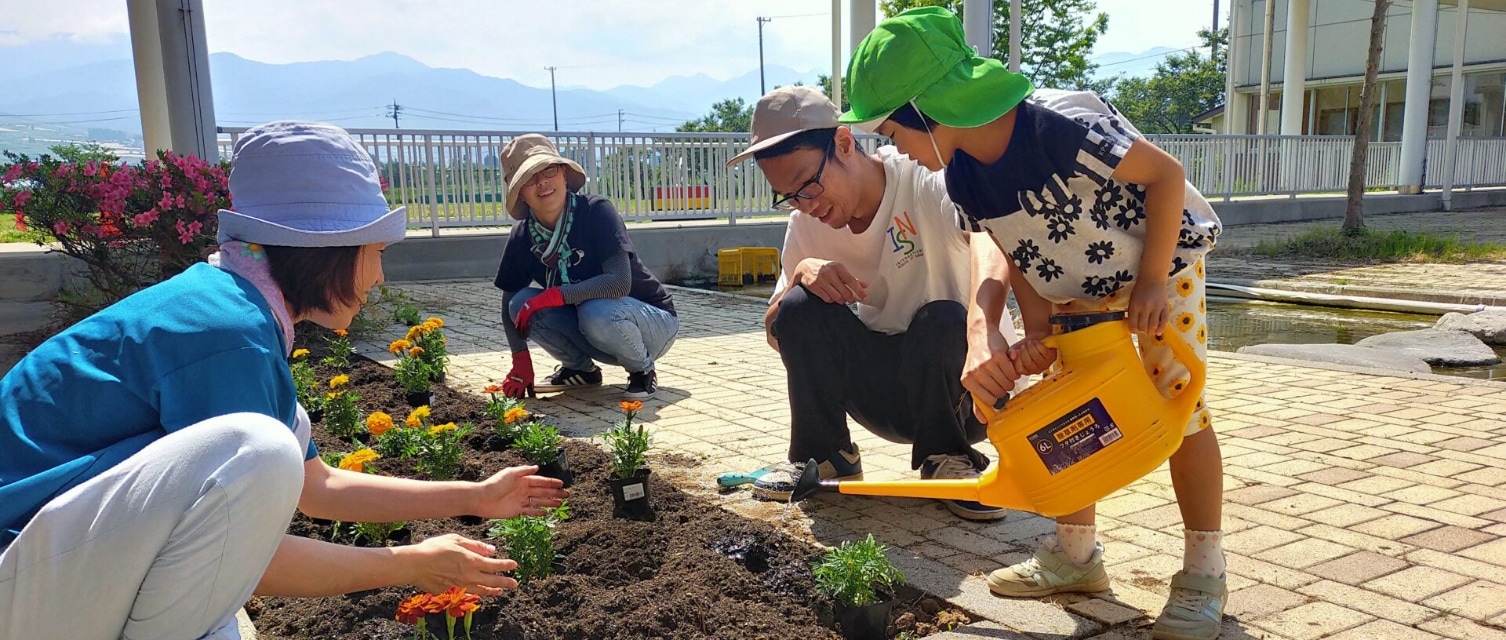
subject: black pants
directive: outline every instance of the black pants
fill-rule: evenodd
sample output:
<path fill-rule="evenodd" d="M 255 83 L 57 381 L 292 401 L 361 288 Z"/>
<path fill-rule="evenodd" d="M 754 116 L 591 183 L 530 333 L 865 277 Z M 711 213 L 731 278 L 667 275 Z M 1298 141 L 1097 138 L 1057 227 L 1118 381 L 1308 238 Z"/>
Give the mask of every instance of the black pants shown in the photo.
<path fill-rule="evenodd" d="M 911 466 L 917 469 L 928 456 L 936 454 L 968 454 L 978 465 L 987 459 L 969 446 L 986 439 L 986 428 L 973 417 L 970 397 L 964 403 L 960 375 L 966 355 L 966 311 L 957 301 L 934 301 L 919 308 L 905 334 L 889 335 L 869 330 L 847 306 L 824 302 L 802 286 L 795 286 L 783 297 L 771 326 L 786 368 L 791 411 L 790 461 L 826 460 L 851 443 L 847 415 L 876 435 L 892 442 L 913 444 Z"/>

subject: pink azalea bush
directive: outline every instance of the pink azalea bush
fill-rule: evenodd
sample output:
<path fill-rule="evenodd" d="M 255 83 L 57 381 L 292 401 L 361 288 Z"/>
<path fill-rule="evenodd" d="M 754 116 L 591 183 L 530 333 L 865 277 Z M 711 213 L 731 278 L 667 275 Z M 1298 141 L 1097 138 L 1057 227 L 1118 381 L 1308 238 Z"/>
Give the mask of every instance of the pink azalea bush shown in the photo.
<path fill-rule="evenodd" d="M 230 207 L 227 163 L 210 164 L 197 157 L 159 151 L 158 158 L 138 164 L 124 164 L 97 150 L 76 153 L 66 148 L 54 148 L 67 158 L 45 155 L 35 158 L 6 152 L 7 164 L 0 164 L 0 212 L 14 214 L 17 227 L 39 244 L 57 246 L 57 250 L 85 263 L 88 280 L 105 305 L 177 273 L 203 259 L 213 244 L 217 227 L 217 210 Z"/>

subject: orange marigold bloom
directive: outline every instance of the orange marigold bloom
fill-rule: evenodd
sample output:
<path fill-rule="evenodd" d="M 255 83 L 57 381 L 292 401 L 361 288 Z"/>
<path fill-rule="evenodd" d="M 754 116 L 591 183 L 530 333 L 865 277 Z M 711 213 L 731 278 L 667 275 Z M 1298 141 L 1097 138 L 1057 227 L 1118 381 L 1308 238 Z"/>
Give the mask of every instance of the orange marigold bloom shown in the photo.
<path fill-rule="evenodd" d="M 426 613 L 437 614 L 445 612 L 450 605 L 459 590 L 459 587 L 453 587 L 440 594 L 433 595 L 424 603 L 423 609 Z"/>
<path fill-rule="evenodd" d="M 349 332 L 345 329 L 336 329 L 332 331 L 336 336 L 343 337 L 347 337 Z"/>
<path fill-rule="evenodd" d="M 409 341 L 413 341 L 423 336 L 426 331 L 422 325 L 416 325 L 409 328 L 404 338 Z"/>
<path fill-rule="evenodd" d="M 366 421 L 366 426 L 369 433 L 374 436 L 379 436 L 393 427 L 393 421 L 390 415 L 379 411 L 369 415 Z"/>
<path fill-rule="evenodd" d="M 636 400 L 624 400 L 619 403 L 621 410 L 628 413 L 640 411 L 643 407 L 643 402 Z"/>
<path fill-rule="evenodd" d="M 504 387 L 501 385 L 495 384 L 491 384 L 483 389 L 483 393 L 491 395 L 504 392 Z"/>
<path fill-rule="evenodd" d="M 513 407 L 505 412 L 503 419 L 504 424 L 513 424 L 527 418 L 529 414 L 523 407 Z"/>
<path fill-rule="evenodd" d="M 433 597 L 428 594 L 417 594 L 402 601 L 398 606 L 395 619 L 404 624 L 415 625 L 421 620 L 426 612 L 426 607 Z"/>
<path fill-rule="evenodd" d="M 437 317 L 429 317 L 425 322 L 425 324 L 429 324 L 437 328 L 441 328 L 445 326 L 444 322 L 441 318 Z"/>
<path fill-rule="evenodd" d="M 358 472 L 363 472 L 365 463 L 371 462 L 381 457 L 373 450 L 368 448 L 364 448 L 342 457 L 339 468 Z"/>
<path fill-rule="evenodd" d="M 424 405 L 413 410 L 405 420 L 405 424 L 410 427 L 418 427 L 422 425 L 422 421 L 430 417 L 431 411 L 430 406 Z"/>
<path fill-rule="evenodd" d="M 453 597 L 446 610 L 449 616 L 453 618 L 462 618 L 480 609 L 479 603 L 480 599 L 478 595 L 466 593 L 462 588 L 457 595 Z"/>
<path fill-rule="evenodd" d="M 393 341 L 389 345 L 389 351 L 394 354 L 397 355 L 409 349 L 413 345 L 410 341 L 403 339 Z"/>
<path fill-rule="evenodd" d="M 424 348 L 417 346 L 412 346 L 408 351 L 408 356 L 416 358 L 425 352 Z"/>

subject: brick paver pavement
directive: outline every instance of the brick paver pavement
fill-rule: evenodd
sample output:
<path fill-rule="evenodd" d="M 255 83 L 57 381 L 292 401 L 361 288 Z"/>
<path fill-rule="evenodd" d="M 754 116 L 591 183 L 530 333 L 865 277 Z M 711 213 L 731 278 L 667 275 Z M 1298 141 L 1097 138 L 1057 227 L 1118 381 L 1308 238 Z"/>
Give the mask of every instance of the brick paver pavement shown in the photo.
<path fill-rule="evenodd" d="M 1312 639 L 1435 638 L 1506 640 L 1506 384 L 1426 375 L 1400 377 L 1216 352 L 1211 358 L 1208 391 L 1227 464 L 1225 522 L 1232 592 L 1222 638 Z M 1008 601 L 990 595 L 981 577 L 992 569 L 1027 558 L 1039 537 L 1052 531 L 1051 521 L 1021 512 L 987 525 L 959 520 L 930 500 L 822 496 L 796 507 L 753 501 L 745 488 L 719 495 L 713 487 L 717 473 L 754 469 L 786 455 L 788 411 L 782 363 L 764 341 L 760 300 L 679 289 L 674 292 L 683 327 L 677 344 L 659 364 L 661 390 L 642 413 L 656 436 L 652 457 L 656 470 L 686 489 L 715 497 L 727 508 L 829 544 L 870 532 L 889 545 L 911 582 L 985 617 L 962 637 L 1143 639 L 1167 595 L 1167 580 L 1180 567 L 1181 525 L 1165 466 L 1099 504 L 1100 528 L 1114 585 L 1110 593 Z M 396 285 L 445 320 L 450 336 L 450 385 L 475 390 L 502 379 L 510 365 L 499 324 L 500 293 L 483 281 Z M 575 437 L 598 435 L 614 417 L 625 373 L 607 369 L 607 387 L 532 401 Z M 869 479 L 911 477 L 907 447 L 882 441 L 853 426 Z M 547 372 L 553 361 L 535 349 L 537 368 Z M 362 351 L 382 359 L 380 346 L 368 343 Z"/>

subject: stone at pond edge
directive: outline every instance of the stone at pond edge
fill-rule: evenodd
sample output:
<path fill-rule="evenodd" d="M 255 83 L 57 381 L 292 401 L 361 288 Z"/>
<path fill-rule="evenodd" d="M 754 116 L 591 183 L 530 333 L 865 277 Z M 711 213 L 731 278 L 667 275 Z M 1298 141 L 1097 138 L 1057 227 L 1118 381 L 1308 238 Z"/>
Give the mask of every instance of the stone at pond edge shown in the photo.
<path fill-rule="evenodd" d="M 1506 345 L 1506 308 L 1493 307 L 1477 312 L 1468 314 L 1458 313 L 1447 313 L 1439 319 L 1434 328 L 1441 330 L 1460 330 L 1468 332 L 1487 344 L 1494 345 Z"/>
<path fill-rule="evenodd" d="M 1419 330 L 1394 332 L 1373 336 L 1361 340 L 1355 345 L 1374 349 L 1389 350 L 1404 353 L 1420 358 L 1434 366 L 1459 367 L 1493 365 L 1502 362 L 1493 350 L 1478 338 L 1468 332 L 1453 330 L 1423 329 Z"/>
<path fill-rule="evenodd" d="M 1396 351 L 1341 344 L 1261 344 L 1238 348 L 1237 353 L 1288 358 L 1300 360 L 1389 370 L 1426 373 L 1432 371 L 1427 362 L 1413 355 Z"/>

